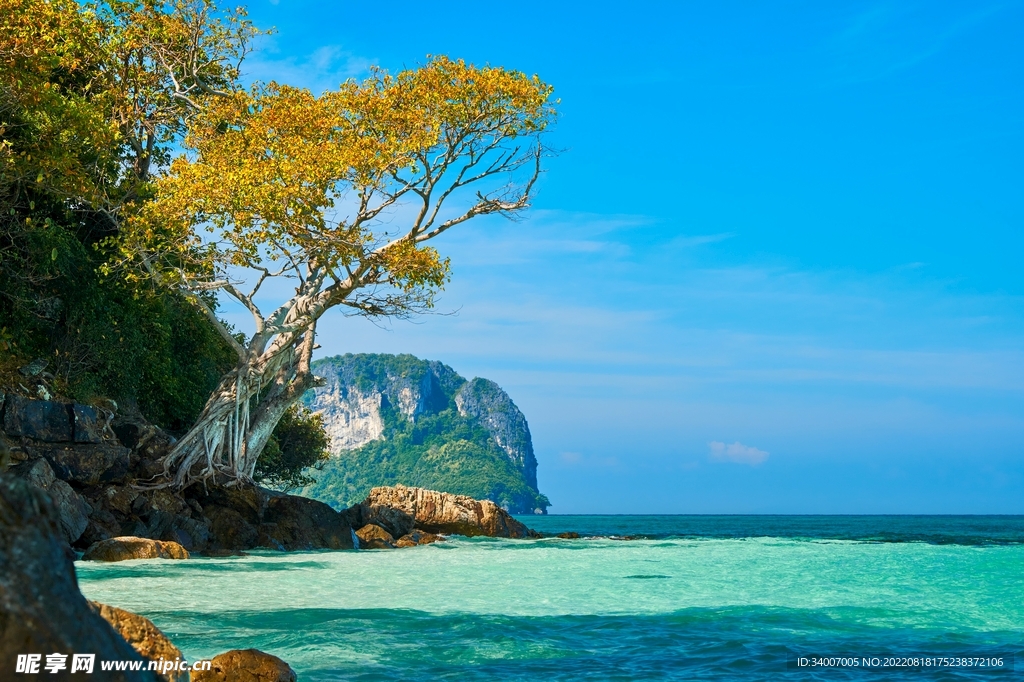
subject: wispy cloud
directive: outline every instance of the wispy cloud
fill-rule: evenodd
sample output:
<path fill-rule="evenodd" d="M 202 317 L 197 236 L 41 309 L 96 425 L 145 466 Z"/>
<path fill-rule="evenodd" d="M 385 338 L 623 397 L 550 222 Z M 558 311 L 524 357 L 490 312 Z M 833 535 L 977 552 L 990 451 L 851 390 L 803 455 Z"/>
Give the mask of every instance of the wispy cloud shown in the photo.
<path fill-rule="evenodd" d="M 730 462 L 746 464 L 753 466 L 759 465 L 768 459 L 770 453 L 751 446 L 747 446 L 737 441 L 729 445 L 719 441 L 713 441 L 708 444 L 710 453 L 710 460 L 718 462 Z"/>
<path fill-rule="evenodd" d="M 729 232 L 716 234 L 685 236 L 681 236 L 674 238 L 668 242 L 667 247 L 672 248 L 687 248 L 720 242 L 734 237 L 735 233 Z"/>
<path fill-rule="evenodd" d="M 619 463 L 617 457 L 602 457 L 588 456 L 576 451 L 564 451 L 558 454 L 558 465 L 562 468 L 582 468 L 589 469 L 617 467 Z"/>
<path fill-rule="evenodd" d="M 250 81 L 275 81 L 309 89 L 316 94 L 336 88 L 344 81 L 364 75 L 376 63 L 375 59 L 353 54 L 339 45 L 323 45 L 304 55 L 283 55 L 271 35 L 262 41 L 257 52 L 245 62 L 243 76 Z"/>
<path fill-rule="evenodd" d="M 955 39 L 995 16 L 1011 3 L 997 2 L 979 6 L 963 5 L 962 10 L 954 16 L 945 16 L 928 5 L 895 7 L 887 3 L 877 4 L 850 18 L 844 28 L 829 41 L 830 52 L 838 69 L 835 75 L 838 82 L 853 83 L 875 80 L 916 66 L 943 52 Z"/>

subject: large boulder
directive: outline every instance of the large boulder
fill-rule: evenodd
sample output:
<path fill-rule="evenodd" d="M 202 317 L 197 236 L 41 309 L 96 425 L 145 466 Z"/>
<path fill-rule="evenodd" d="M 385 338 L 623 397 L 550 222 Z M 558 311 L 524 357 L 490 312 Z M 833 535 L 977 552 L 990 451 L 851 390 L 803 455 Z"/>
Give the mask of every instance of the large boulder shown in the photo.
<path fill-rule="evenodd" d="M 82 536 L 88 525 L 92 508 L 85 499 L 67 483 L 56 478 L 47 461 L 43 459 L 25 461 L 13 467 L 7 473 L 19 478 L 49 493 L 58 516 L 62 536 L 69 546 L 74 543 Z"/>
<path fill-rule="evenodd" d="M 379 526 L 372 524 L 367 524 L 355 532 L 359 545 L 359 549 L 391 549 L 395 548 L 395 542 L 393 536 L 384 529 Z"/>
<path fill-rule="evenodd" d="M 192 682 L 296 682 L 296 674 L 289 665 L 280 658 L 255 649 L 233 650 L 214 657 L 211 661 L 211 669 L 207 671 L 194 671 L 191 678 Z"/>
<path fill-rule="evenodd" d="M 101 617 L 91 609 L 78 588 L 73 562 L 73 556 L 61 539 L 58 518 L 48 494 L 18 478 L 3 476 L 0 480 L 0 669 L 5 677 L 12 679 L 20 655 L 39 654 L 42 660 L 38 667 L 42 677 L 51 677 L 43 669 L 46 654 L 57 652 L 69 654 L 65 675 L 55 679 L 67 679 L 72 665 L 71 653 L 96 654 L 94 672 L 98 672 L 100 660 L 142 660 L 141 656 Z M 116 682 L 155 681 L 154 673 L 143 671 L 104 672 L 102 679 Z"/>
<path fill-rule="evenodd" d="M 35 444 L 24 448 L 30 455 L 47 459 L 57 477 L 68 482 L 84 486 L 93 486 L 103 483 L 117 482 L 124 479 L 129 470 L 129 450 L 122 446 L 110 443 L 54 443 L 50 444 Z"/>
<path fill-rule="evenodd" d="M 327 505 L 311 499 L 275 492 L 251 485 L 204 490 L 198 487 L 187 491 L 187 501 L 194 509 L 193 517 L 206 520 L 208 529 L 208 541 L 197 551 L 240 551 L 261 547 L 288 551 L 315 549 L 349 549 L 353 547 L 352 528 L 361 525 L 359 508 L 339 513 Z"/>
<path fill-rule="evenodd" d="M 398 485 L 393 487 L 375 487 L 361 504 L 364 522 L 371 523 L 374 518 L 382 517 L 384 508 L 400 511 L 411 518 L 415 527 L 431 533 L 514 538 L 539 537 L 535 533 L 492 502 L 476 500 L 470 497 Z"/>
<path fill-rule="evenodd" d="M 269 497 L 260 527 L 260 545 L 292 551 L 318 548 L 339 549 L 352 549 L 353 545 L 351 524 L 346 517 L 322 502 L 297 496 L 279 494 Z"/>
<path fill-rule="evenodd" d="M 209 549 L 242 550 L 255 548 L 259 544 L 260 534 L 257 526 L 249 522 L 242 513 L 233 508 L 210 505 L 205 507 L 205 514 L 210 523 L 210 536 Z"/>
<path fill-rule="evenodd" d="M 229 487 L 213 487 L 208 490 L 197 487 L 189 490 L 187 494 L 195 496 L 188 498 L 202 509 L 202 514 L 209 523 L 209 543 L 203 550 L 245 550 L 258 547 L 260 538 L 259 526 L 267 504 L 268 493 L 255 485 Z"/>
<path fill-rule="evenodd" d="M 25 437 L 48 442 L 67 442 L 73 439 L 72 423 L 67 404 L 54 401 L 32 400 L 16 395 L 7 395 L 4 403 L 3 428 L 9 435 Z"/>
<path fill-rule="evenodd" d="M 89 606 L 116 630 L 142 657 L 152 661 L 169 661 L 173 663 L 178 659 L 184 659 L 182 652 L 147 618 L 112 606 L 90 601 Z M 165 673 L 158 673 L 156 677 L 167 682 L 188 682 L 188 672 L 170 670 Z"/>
<path fill-rule="evenodd" d="M 83 555 L 82 559 L 88 561 L 112 562 L 137 559 L 189 559 L 189 553 L 180 544 L 170 541 L 161 541 L 138 537 L 127 536 L 107 539 L 90 546 Z"/>

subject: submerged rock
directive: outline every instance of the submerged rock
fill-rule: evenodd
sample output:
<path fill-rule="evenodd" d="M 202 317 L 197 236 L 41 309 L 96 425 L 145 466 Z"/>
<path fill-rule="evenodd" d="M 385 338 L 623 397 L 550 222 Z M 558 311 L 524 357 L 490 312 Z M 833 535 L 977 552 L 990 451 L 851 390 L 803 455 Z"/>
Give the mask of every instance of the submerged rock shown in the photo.
<path fill-rule="evenodd" d="M 184 658 L 181 651 L 147 618 L 112 606 L 90 601 L 89 606 L 106 621 L 144 658 L 154 661 L 173 661 Z M 156 675 L 157 679 L 169 682 L 187 682 L 189 673 L 180 671 L 170 671 L 166 673 Z"/>
<path fill-rule="evenodd" d="M 88 561 L 95 561 L 112 562 L 136 559 L 189 559 L 189 553 L 180 544 L 170 541 L 161 541 L 138 537 L 116 537 L 101 541 L 89 547 L 81 559 Z"/>
<path fill-rule="evenodd" d="M 354 532 L 359 541 L 359 549 L 390 549 L 395 548 L 395 541 L 393 536 L 381 527 L 373 524 L 368 524 Z"/>
<path fill-rule="evenodd" d="M 432 533 L 515 538 L 540 537 L 491 501 L 479 501 L 469 497 L 418 488 L 412 488 L 399 485 L 392 487 L 379 487 L 372 489 L 366 500 L 361 504 L 364 519 L 380 518 L 383 514 L 382 509 L 386 508 L 402 512 L 413 520 L 415 527 Z"/>
<path fill-rule="evenodd" d="M 436 542 L 443 542 L 444 538 L 439 535 L 430 533 L 417 529 L 401 537 L 396 541 L 395 546 L 401 548 L 429 544 Z"/>
<path fill-rule="evenodd" d="M 78 588 L 71 551 L 64 545 L 60 536 L 58 517 L 48 494 L 21 479 L 5 476 L 0 479 L 0 667 L 5 678 L 13 679 L 18 654 L 89 653 L 96 655 L 96 660 L 143 660 L 140 656 L 107 622 L 91 609 Z M 154 681 L 155 677 L 150 671 L 104 672 L 102 679 L 117 682 Z M 43 670 L 45 657 L 39 667 L 40 677 L 52 677 Z M 69 657 L 65 673 L 69 673 L 72 661 Z"/>
<path fill-rule="evenodd" d="M 207 671 L 197 671 L 192 673 L 191 682 L 296 682 L 296 674 L 286 662 L 276 656 L 254 649 L 228 651 L 211 659 L 211 669 Z"/>
<path fill-rule="evenodd" d="M 566 539 L 579 539 L 580 537 L 579 533 L 575 532 L 564 532 L 556 535 L 557 538 Z"/>

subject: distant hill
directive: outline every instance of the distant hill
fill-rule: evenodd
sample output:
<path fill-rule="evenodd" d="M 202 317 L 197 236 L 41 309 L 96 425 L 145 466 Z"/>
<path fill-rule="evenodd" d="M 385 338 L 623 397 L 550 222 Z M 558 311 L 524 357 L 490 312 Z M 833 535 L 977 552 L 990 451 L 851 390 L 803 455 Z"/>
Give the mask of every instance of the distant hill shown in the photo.
<path fill-rule="evenodd" d="M 323 470 L 315 474 L 317 482 L 305 488 L 301 493 L 340 508 L 362 501 L 373 486 L 403 484 L 491 500 L 513 513 L 545 513 L 550 502 L 537 490 L 536 463 L 527 420 L 508 395 L 493 381 L 477 378 L 468 381 L 441 362 L 421 360 L 411 355 L 348 354 L 315 361 L 313 371 L 327 383 L 303 396 L 307 406 L 323 415 L 325 427 L 332 441 L 332 457 Z"/>

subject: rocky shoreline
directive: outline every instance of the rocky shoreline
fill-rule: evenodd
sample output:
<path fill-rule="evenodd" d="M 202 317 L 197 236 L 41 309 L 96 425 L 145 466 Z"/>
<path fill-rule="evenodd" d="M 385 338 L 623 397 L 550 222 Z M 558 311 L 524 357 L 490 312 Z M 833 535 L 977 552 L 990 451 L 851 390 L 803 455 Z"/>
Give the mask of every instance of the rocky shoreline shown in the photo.
<path fill-rule="evenodd" d="M 222 557 L 254 549 L 289 551 L 325 549 L 394 549 L 443 541 L 446 534 L 524 538 L 541 537 L 492 502 L 405 486 L 374 488 L 363 502 L 340 512 L 323 503 L 254 486 L 225 488 L 146 489 L 145 482 L 159 472 L 158 459 L 175 443 L 169 435 L 143 421 L 123 418 L 97 407 L 0 393 L 0 664 L 14 670 L 16 656 L 27 651 L 95 652 L 97 660 L 173 660 L 182 654 L 149 620 L 115 607 L 87 601 L 78 589 L 74 560 L 113 561 L 132 559 L 188 559 L 194 554 Z M 263 682 L 295 682 L 295 673 L 284 661 L 258 650 L 232 650 L 212 659 L 213 670 L 202 673 L 107 672 L 107 680 L 213 681 L 256 680 Z"/>
<path fill-rule="evenodd" d="M 92 406 L 28 399 L 21 396 L 0 394 L 0 421 L 7 468 L 5 475 L 20 479 L 49 494 L 57 513 L 61 536 L 70 547 L 88 554 L 90 547 L 119 538 L 139 538 L 180 545 L 187 553 L 220 555 L 260 548 L 284 551 L 400 547 L 434 541 L 438 535 L 453 534 L 519 538 L 538 536 L 492 502 L 402 486 L 374 489 L 364 502 L 339 512 L 324 503 L 255 486 L 146 489 L 146 482 L 162 472 L 158 461 L 174 443 L 173 437 L 140 419 L 126 418 Z M 387 537 L 365 527 L 378 526 Z"/>

